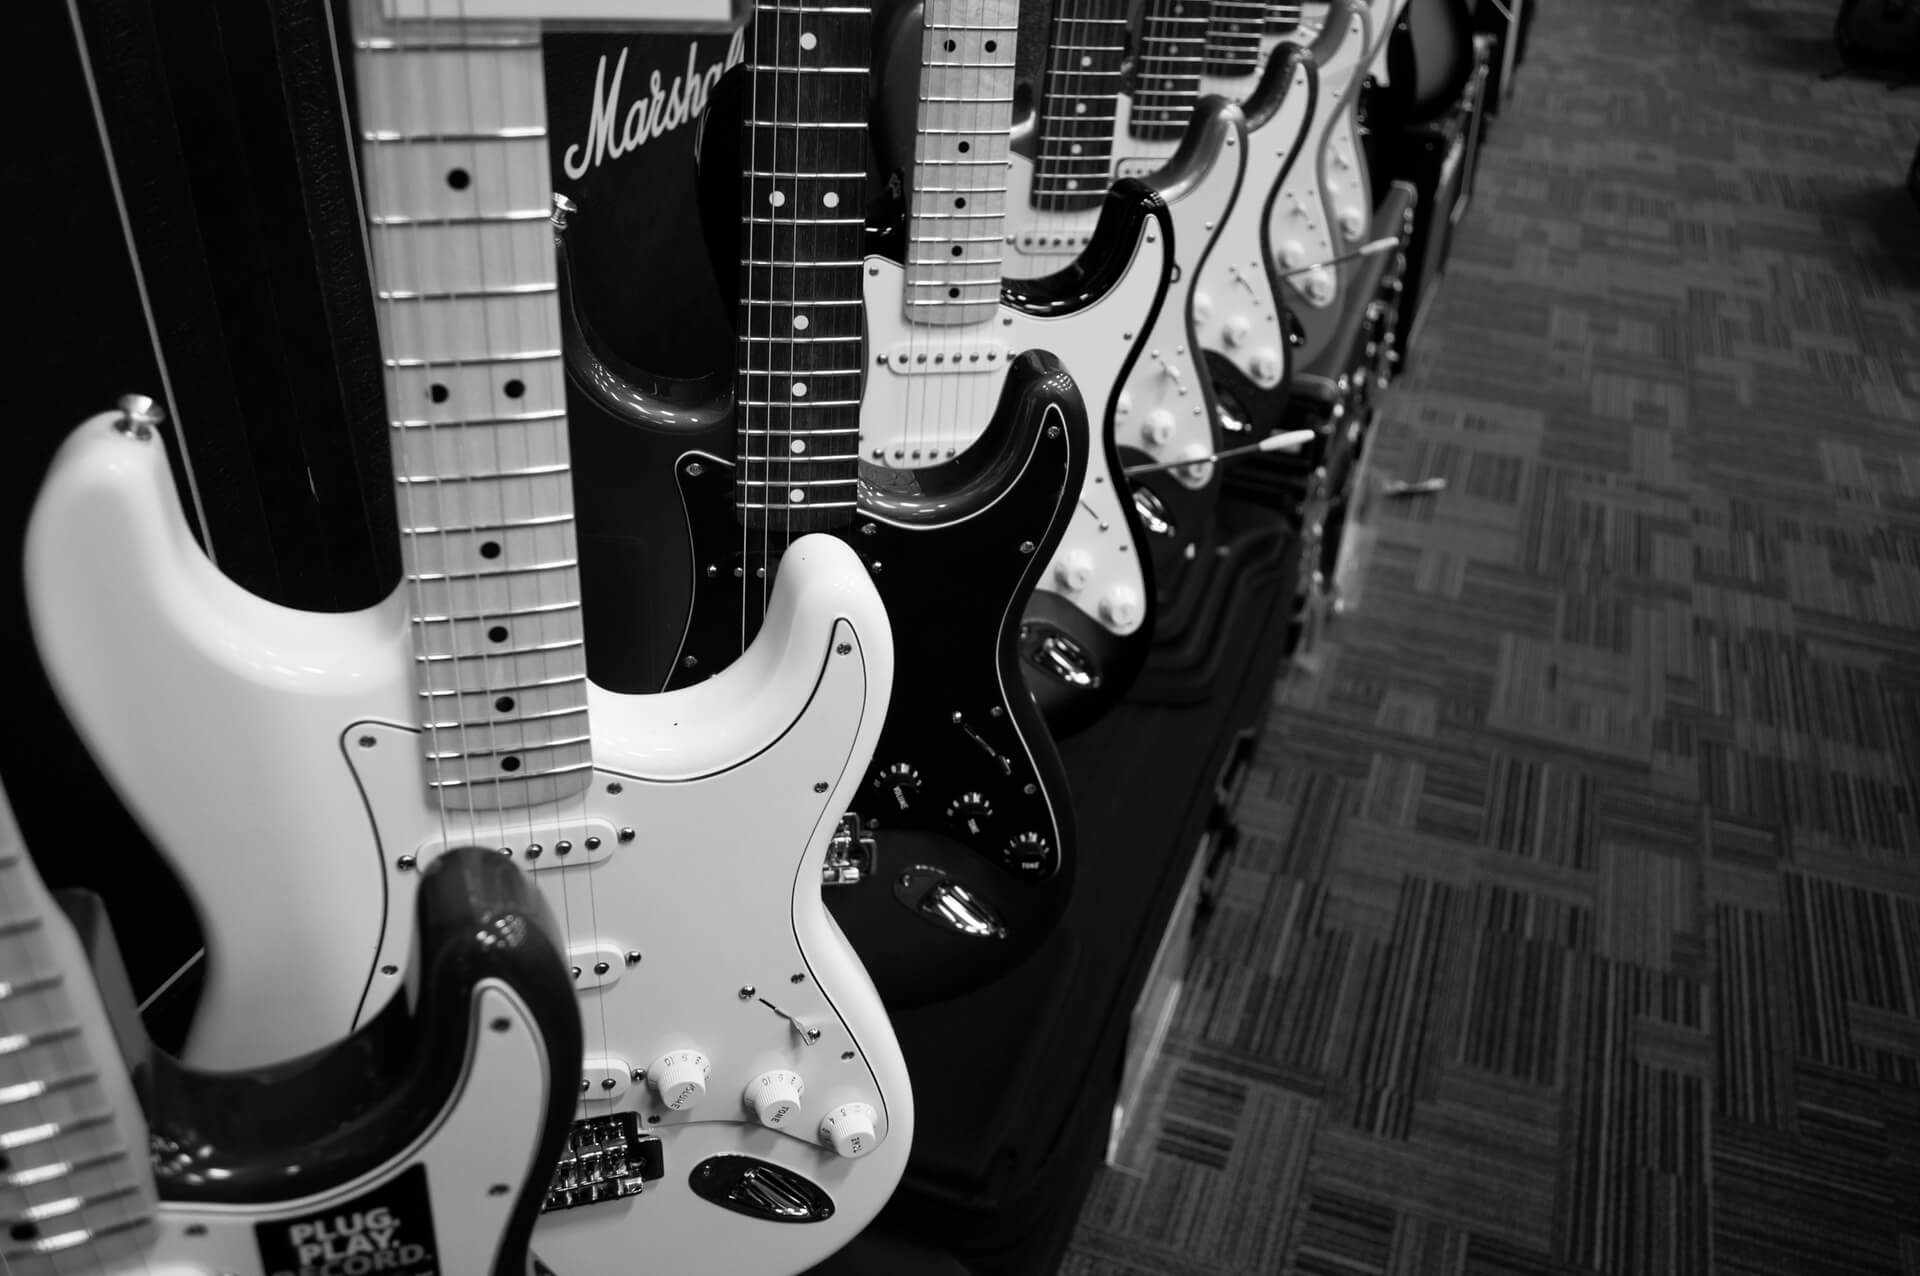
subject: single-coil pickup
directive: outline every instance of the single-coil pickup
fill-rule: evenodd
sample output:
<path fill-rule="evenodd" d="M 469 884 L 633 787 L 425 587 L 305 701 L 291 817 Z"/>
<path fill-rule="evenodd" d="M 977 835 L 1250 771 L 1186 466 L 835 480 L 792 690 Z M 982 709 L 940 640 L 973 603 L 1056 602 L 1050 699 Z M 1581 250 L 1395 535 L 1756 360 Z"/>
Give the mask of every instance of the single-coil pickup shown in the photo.
<path fill-rule="evenodd" d="M 1118 161 L 1115 168 L 1115 181 L 1126 178 L 1148 179 L 1165 169 L 1168 163 L 1168 157 L 1141 157 L 1137 158 L 1123 158 Z"/>
<path fill-rule="evenodd" d="M 637 952 L 624 952 L 616 945 L 609 943 L 574 944 L 568 948 L 570 972 L 576 990 L 582 992 L 604 988 L 616 983 L 627 966 L 638 964 L 641 955 Z"/>
<path fill-rule="evenodd" d="M 1010 237 L 1010 242 L 1018 253 L 1029 255 L 1068 255 L 1077 256 L 1086 248 L 1092 237 L 1090 231 L 1075 231 L 1067 232 L 1030 229 Z"/>
<path fill-rule="evenodd" d="M 414 856 L 403 857 L 397 867 L 404 871 L 420 868 L 451 847 L 478 846 L 496 850 L 530 872 L 598 863 L 611 855 L 616 846 L 632 841 L 635 835 L 631 828 L 616 829 L 610 822 L 593 817 L 529 831 L 524 825 L 515 835 L 505 836 L 499 831 L 483 828 L 455 833 L 422 847 Z"/>
<path fill-rule="evenodd" d="M 1004 343 L 989 341 L 963 341 L 934 343 L 922 341 L 897 343 L 885 359 L 886 368 L 898 375 L 923 375 L 939 373 L 999 371 L 1005 367 L 1009 355 Z"/>

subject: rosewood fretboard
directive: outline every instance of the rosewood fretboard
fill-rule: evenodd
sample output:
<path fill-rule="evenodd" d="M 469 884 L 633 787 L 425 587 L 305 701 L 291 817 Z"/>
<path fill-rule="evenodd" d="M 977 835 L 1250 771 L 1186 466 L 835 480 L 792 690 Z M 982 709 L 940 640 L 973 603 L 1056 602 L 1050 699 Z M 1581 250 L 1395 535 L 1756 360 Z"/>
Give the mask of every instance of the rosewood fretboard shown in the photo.
<path fill-rule="evenodd" d="M 1199 93 L 1202 70 L 1207 58 L 1210 0 L 1147 0 L 1141 27 L 1138 76 L 1132 97 L 1129 131 L 1134 138 L 1145 141 L 1176 141 L 1184 134 Z"/>
<path fill-rule="evenodd" d="M 1100 206 L 1112 181 L 1114 135 L 1128 35 L 1127 0 L 1061 0 L 1056 9 L 1037 122 L 1037 146 L 1030 202 L 1041 211 L 1064 212 Z"/>

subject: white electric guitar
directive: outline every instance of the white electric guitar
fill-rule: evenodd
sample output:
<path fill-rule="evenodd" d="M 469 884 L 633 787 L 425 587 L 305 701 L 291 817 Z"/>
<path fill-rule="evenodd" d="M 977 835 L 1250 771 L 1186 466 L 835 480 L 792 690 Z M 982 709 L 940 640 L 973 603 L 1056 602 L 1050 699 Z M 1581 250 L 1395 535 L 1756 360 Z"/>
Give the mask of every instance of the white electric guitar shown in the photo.
<path fill-rule="evenodd" d="M 1121 69 L 1127 47 L 1126 5 L 1118 0 L 1076 0 L 1058 10 L 1044 88 L 1035 120 L 1034 159 L 1015 155 L 1010 184 L 1009 242 L 1023 273 L 1056 268 L 1084 249 L 1093 229 L 1092 199 L 1117 177 L 1137 176 L 1164 191 L 1175 219 L 1180 272 L 1168 309 L 1180 302 L 1197 351 L 1205 351 L 1220 409 L 1229 424 L 1277 429 L 1284 407 L 1289 356 L 1277 281 L 1264 249 L 1265 209 L 1296 156 L 1314 105 L 1315 77 L 1308 60 L 1297 54 L 1266 62 L 1257 82 L 1202 75 L 1209 45 L 1208 23 L 1181 0 L 1149 0 L 1139 36 L 1136 80 L 1131 93 L 1121 93 Z M 1167 384 L 1136 373 L 1128 388 L 1132 430 L 1157 464 L 1210 454 L 1219 447 L 1212 423 L 1181 410 L 1165 417 Z M 1223 207 L 1214 195 L 1224 176 L 1193 183 L 1190 173 L 1214 147 L 1240 155 L 1213 163 L 1211 172 L 1235 171 L 1236 191 Z M 1247 100 L 1229 116 L 1220 106 L 1200 107 L 1202 90 L 1224 89 Z M 1209 466 L 1172 470 L 1181 482 L 1197 488 L 1210 480 Z M 1196 161 L 1176 164 L 1183 145 Z M 1244 57 L 1252 46 L 1222 55 Z"/>
<path fill-rule="evenodd" d="M 366 208 L 385 363 L 405 582 L 385 603 L 356 614 L 309 614 L 276 607 L 236 587 L 201 554 L 184 520 L 153 420 L 137 408 L 87 421 L 57 455 L 30 521 L 25 567 L 31 622 L 52 684 L 101 768 L 194 897 L 208 942 L 204 1002 L 188 1047 L 197 1065 L 260 1066 L 317 1048 L 376 1016 L 404 983 L 421 868 L 451 848 L 489 847 L 534 877 L 560 923 L 586 1026 L 581 1126 L 631 1114 L 663 1143 L 665 1175 L 640 1195 L 585 1175 L 541 1218 L 535 1247 L 562 1272 L 615 1271 L 642 1245 L 688 1271 L 794 1273 L 832 1253 L 871 1219 L 899 1181 L 912 1135 L 912 1105 L 904 1062 L 872 982 L 821 903 L 821 881 L 848 802 L 866 770 L 889 702 L 894 648 L 886 614 L 853 551 L 832 537 L 803 537 L 787 552 L 760 635 L 733 667 L 693 688 L 659 696 L 618 696 L 591 686 L 584 671 L 538 25 L 385 19 L 378 0 L 355 0 L 353 31 Z"/>
<path fill-rule="evenodd" d="M 48 894 L 0 792 L 0 1148 L 0 1269 L 14 1276 L 255 1276 L 317 1271 L 457 1272 L 488 1276 L 545 1275 L 528 1242 L 556 1171 L 592 1156 L 620 1159 L 622 1173 L 638 1179 L 657 1173 L 657 1138 L 626 1129 L 590 1144 L 569 1137 L 581 1046 L 580 1017 L 549 911 L 524 876 L 495 853 L 466 847 L 426 866 L 417 900 L 420 944 L 406 974 L 414 990 L 360 1031 L 273 1070 L 203 1071 L 185 1067 L 146 1039 L 103 906 L 86 893 Z"/>
<path fill-rule="evenodd" d="M 952 460 L 977 440 L 995 415 L 1010 356 L 1034 347 L 1054 352 L 1080 387 L 1097 435 L 1110 432 L 1130 369 L 1175 356 L 1156 328 L 1168 283 L 1170 255 L 1162 203 L 1145 190 L 1111 216 L 1108 250 L 1084 272 L 1023 285 L 1003 281 L 1018 0 L 926 0 L 923 26 L 903 21 L 899 40 L 919 43 L 920 88 L 903 261 L 877 254 L 867 257 L 864 289 L 870 359 L 861 415 L 862 459 L 892 469 L 920 469 Z M 1150 598 L 1128 495 L 1109 444 L 1092 448 L 1077 512 L 1039 585 L 1085 617 L 1081 649 L 1107 645 L 1112 653 L 1089 676 L 1102 702 L 1116 697 L 1143 661 L 1151 638 Z"/>
<path fill-rule="evenodd" d="M 1362 247 L 1372 224 L 1372 194 L 1358 140 L 1357 105 L 1365 79 L 1384 58 L 1386 43 L 1403 0 L 1333 0 L 1318 24 L 1303 22 L 1292 38 L 1308 45 L 1319 81 L 1319 95 L 1303 146 L 1303 157 L 1272 206 L 1268 227 L 1271 250 L 1282 274 L 1285 301 L 1303 337 L 1295 356 L 1300 367 L 1311 367 L 1331 342 L 1347 299 L 1341 284 L 1358 270 L 1351 259 Z"/>

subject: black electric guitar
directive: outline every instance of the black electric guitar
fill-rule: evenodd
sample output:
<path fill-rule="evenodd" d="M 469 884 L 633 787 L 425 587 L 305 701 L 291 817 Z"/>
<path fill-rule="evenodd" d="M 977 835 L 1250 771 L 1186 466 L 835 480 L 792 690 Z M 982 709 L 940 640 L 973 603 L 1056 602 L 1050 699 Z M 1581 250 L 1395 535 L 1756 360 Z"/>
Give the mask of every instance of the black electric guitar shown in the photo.
<path fill-rule="evenodd" d="M 1375 127 L 1404 128 L 1430 122 L 1456 107 L 1474 74 L 1474 18 L 1466 0 L 1407 0 L 1387 45 L 1387 83 L 1377 88 L 1372 104 Z"/>
<path fill-rule="evenodd" d="M 583 322 L 568 324 L 567 355 L 575 386 L 604 417 L 627 423 L 631 450 L 675 448 L 664 477 L 678 486 L 671 504 L 619 494 L 626 530 L 608 541 L 641 546 L 692 577 L 691 600 L 666 686 L 685 687 L 728 666 L 758 630 L 775 573 L 790 542 L 811 531 L 842 535 L 867 565 L 895 628 L 896 677 L 885 728 L 832 872 L 829 906 L 891 1005 L 946 997 L 1004 972 L 1040 942 L 1066 902 L 1074 867 L 1073 828 L 1064 772 L 1036 704 L 1022 682 L 1016 645 L 1024 611 L 1074 512 L 1088 462 L 1087 413 L 1075 384 L 1050 354 L 1012 352 L 985 434 L 947 461 L 907 471 L 864 465 L 859 450 L 865 355 L 862 306 L 869 16 L 863 4 L 761 6 L 744 74 L 720 86 L 703 141 L 702 171 L 733 186 L 739 244 L 717 255 L 739 262 L 738 373 L 730 393 L 701 402 L 694 386 L 632 383 Z M 739 110 L 736 154 L 720 121 Z"/>
<path fill-rule="evenodd" d="M 569 1196 L 565 1171 L 581 1157 L 620 1158 L 634 1179 L 659 1176 L 648 1149 L 657 1142 L 628 1121 L 595 1144 L 569 1132 L 582 1071 L 580 1012 L 544 902 L 516 866 L 487 849 L 449 851 L 424 869 L 417 902 L 418 936 L 407 996 L 340 1043 L 273 1068 L 221 1073 L 193 1070 L 151 1044 L 140 1024 L 128 979 L 98 898 L 82 891 L 48 895 L 0 793 L 0 1097 L 0 1269 L 23 1276 L 61 1273 L 391 1271 L 533 1276 L 546 1271 L 528 1251 L 534 1223 L 550 1193 Z"/>

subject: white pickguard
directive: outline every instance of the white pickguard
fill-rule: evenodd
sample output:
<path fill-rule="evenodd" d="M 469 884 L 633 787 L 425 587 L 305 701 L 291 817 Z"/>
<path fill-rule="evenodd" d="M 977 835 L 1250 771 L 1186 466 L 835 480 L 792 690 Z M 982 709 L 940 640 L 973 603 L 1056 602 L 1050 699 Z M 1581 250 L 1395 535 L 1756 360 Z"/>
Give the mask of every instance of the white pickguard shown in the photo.
<path fill-rule="evenodd" d="M 119 433 L 110 414 L 85 423 L 58 454 L 30 521 L 25 572 L 35 637 L 52 683 L 104 773 L 193 894 L 208 943 L 205 999 L 191 1039 L 191 1058 L 227 1068 L 274 1062 L 336 1040 L 393 995 L 408 964 L 415 865 L 448 841 L 510 847 L 523 868 L 535 840 L 551 866 L 566 838 L 589 864 L 532 872 L 575 954 L 622 953 L 616 980 L 582 972 L 582 1006 L 588 1057 L 640 1069 L 671 1048 L 696 1047 L 713 1062 L 706 1100 L 688 1113 L 669 1113 L 643 1082 L 582 1104 L 582 1116 L 629 1108 L 660 1120 L 669 1176 L 638 1197 L 543 1215 L 534 1247 L 560 1271 L 606 1270 L 610 1253 L 641 1244 L 684 1269 L 708 1251 L 726 1272 L 797 1273 L 839 1247 L 873 1216 L 898 1182 L 912 1137 L 912 1102 L 903 1059 L 871 981 L 820 901 L 826 845 L 871 756 L 891 689 L 893 640 L 881 602 L 851 549 L 831 537 L 803 537 L 786 553 L 762 634 L 729 670 L 688 690 L 639 698 L 589 689 L 597 773 L 587 795 L 465 830 L 446 826 L 427 796 L 404 602 L 398 595 L 357 614 L 308 614 L 277 607 L 238 588 L 201 555 L 182 517 L 160 444 Z M 744 1151 L 795 1169 L 828 1190 L 839 1209 L 829 1222 L 790 1226 L 754 1221 L 698 1199 L 684 1181 L 693 1163 L 714 1151 Z M 777 1133 L 754 1124 L 740 1096 L 751 1077 L 776 1065 L 802 1074 L 804 1118 Z M 882 1141 L 868 1157 L 843 1161 L 814 1138 L 819 1117 L 836 1103 L 857 1099 L 876 1108 Z M 813 1045 L 758 997 L 821 1031 Z M 613 838 L 589 853 L 584 840 L 604 828 Z"/>
<path fill-rule="evenodd" d="M 1143 349 L 1115 402 L 1112 425 L 1117 442 L 1142 450 L 1158 462 L 1210 456 L 1216 446 L 1201 379 L 1205 374 L 1185 321 L 1204 269 L 1213 260 L 1216 239 L 1232 221 L 1247 155 L 1245 127 L 1236 111 L 1223 116 L 1221 143 L 1203 170 L 1178 190 L 1163 190 L 1174 225 L 1173 256 L 1176 274 Z M 1033 166 L 1025 156 L 1014 156 L 1008 169 L 1008 204 L 1029 207 Z M 1211 463 L 1173 470 L 1177 479 L 1198 488 L 1211 480 Z"/>
<path fill-rule="evenodd" d="M 1311 72 L 1303 63 L 1296 66 L 1279 106 L 1260 128 L 1248 136 L 1246 169 L 1241 195 L 1193 286 L 1193 325 L 1200 348 L 1225 356 L 1258 387 L 1274 388 L 1286 373 L 1283 313 L 1267 270 L 1263 220 L 1267 197 L 1300 163 L 1289 166 L 1312 102 Z"/>
<path fill-rule="evenodd" d="M 909 325 L 904 318 L 904 272 L 884 256 L 867 258 L 864 294 L 872 358 L 861 408 L 862 458 L 894 468 L 917 468 L 943 463 L 970 446 L 987 429 L 999 400 L 1009 354 L 1037 348 L 1054 352 L 1079 386 L 1093 431 L 1110 427 L 1128 355 L 1155 337 L 1140 326 L 1153 315 L 1154 299 L 1169 264 L 1157 223 L 1147 220 L 1121 282 L 1104 296 L 1063 317 L 1035 317 L 1002 303 L 993 319 L 977 325 Z M 1145 580 L 1120 501 L 1128 499 L 1109 472 L 1104 446 L 1090 447 L 1087 473 L 1074 517 L 1039 587 L 1061 595 L 1109 631 L 1124 635 L 1136 631 L 1146 618 Z M 909 370 L 902 372 L 890 351 L 909 350 Z M 940 365 L 965 371 L 919 371 Z M 989 360 L 982 351 L 1004 350 Z M 1174 309 L 1162 304 L 1159 318 Z"/>

